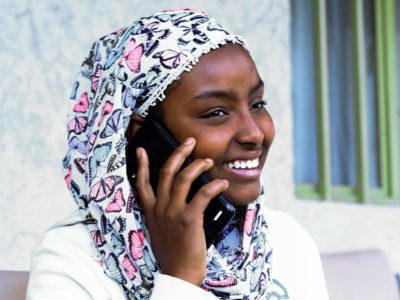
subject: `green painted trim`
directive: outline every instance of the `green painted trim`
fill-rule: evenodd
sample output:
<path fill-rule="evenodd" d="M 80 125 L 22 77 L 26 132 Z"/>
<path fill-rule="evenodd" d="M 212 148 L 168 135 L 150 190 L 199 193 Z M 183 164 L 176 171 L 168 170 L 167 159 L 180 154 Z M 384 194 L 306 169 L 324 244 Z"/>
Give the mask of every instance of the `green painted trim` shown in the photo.
<path fill-rule="evenodd" d="M 335 202 L 349 202 L 353 203 L 358 202 L 358 197 L 357 188 L 355 188 L 347 186 L 333 186 L 332 189 L 332 197 Z"/>
<path fill-rule="evenodd" d="M 370 188 L 369 195 L 368 203 L 380 203 L 383 201 L 387 200 L 387 197 L 383 189 L 379 188 L 381 189 L 371 189 Z"/>
<path fill-rule="evenodd" d="M 318 187 L 320 193 L 323 199 L 331 199 L 331 163 L 329 117 L 328 64 L 327 44 L 326 13 L 325 0 L 313 0 L 313 14 L 315 19 L 316 33 L 315 45 L 316 53 L 316 71 L 315 69 L 316 78 L 315 87 L 316 85 L 317 121 L 318 127 L 317 132 L 319 163 L 319 172 L 320 180 Z"/>
<path fill-rule="evenodd" d="M 400 204 L 400 151 L 398 141 L 399 135 L 397 121 L 396 52 L 395 0 L 375 1 L 375 19 L 377 80 L 379 149 L 381 189 L 373 189 L 369 188 L 367 145 L 366 94 L 364 47 L 363 16 L 362 1 L 352 0 L 352 24 L 354 40 L 355 105 L 357 166 L 358 185 L 355 189 L 351 187 L 331 186 L 331 175 L 329 114 L 327 29 L 325 0 L 313 0 L 313 12 L 315 25 L 316 75 L 315 80 L 318 118 L 317 126 L 320 183 L 316 186 L 298 183 L 295 188 L 296 196 L 300 198 L 313 199 L 332 199 L 336 201 L 376 203 L 383 204 Z"/>
<path fill-rule="evenodd" d="M 369 193 L 369 199 L 368 203 L 371 204 L 393 205 L 400 205 L 399 201 L 396 199 L 392 198 L 388 198 L 383 189 L 371 189 Z"/>
<path fill-rule="evenodd" d="M 368 134 L 367 130 L 368 126 L 367 121 L 366 88 L 365 63 L 365 50 L 363 18 L 363 1 L 353 0 L 351 3 L 352 18 L 351 23 L 353 39 L 354 75 L 354 110 L 355 114 L 354 119 L 355 130 L 356 162 L 357 186 L 356 188 L 358 201 L 368 201 L 368 188 L 369 184 L 368 177 L 368 159 L 367 148 L 368 150 L 367 138 Z"/>
<path fill-rule="evenodd" d="M 397 99 L 396 80 L 397 76 L 396 49 L 396 33 L 395 10 L 395 0 L 384 0 L 385 14 L 385 24 L 386 44 L 385 42 L 386 50 L 386 73 L 387 71 L 386 83 L 387 95 L 386 93 L 387 105 L 387 123 L 389 141 L 388 139 L 388 154 L 390 162 L 388 166 L 389 176 L 389 197 L 400 200 L 399 163 L 399 153 L 398 134 L 399 136 L 397 120 Z"/>
<path fill-rule="evenodd" d="M 323 198 L 316 185 L 306 184 L 297 184 L 295 187 L 295 191 L 296 197 L 304 199 L 318 200 L 322 200 Z"/>
<path fill-rule="evenodd" d="M 396 80 L 397 76 L 396 67 L 396 42 L 395 5 L 394 0 L 387 0 L 385 1 L 375 1 L 376 19 L 377 53 L 379 112 L 380 127 L 379 131 L 381 159 L 382 179 L 382 186 L 388 199 L 400 202 L 399 162 L 398 129 L 397 125 Z"/>
<path fill-rule="evenodd" d="M 389 163 L 387 147 L 387 135 L 386 112 L 386 100 L 385 85 L 386 81 L 385 62 L 385 30 L 384 21 L 385 17 L 384 12 L 383 1 L 375 1 L 375 13 L 376 53 L 377 59 L 376 63 L 377 69 L 377 75 L 378 117 L 379 126 L 378 130 L 379 134 L 379 143 L 381 180 L 381 185 L 386 195 L 390 192 L 388 188 L 389 176 L 388 167 Z"/>

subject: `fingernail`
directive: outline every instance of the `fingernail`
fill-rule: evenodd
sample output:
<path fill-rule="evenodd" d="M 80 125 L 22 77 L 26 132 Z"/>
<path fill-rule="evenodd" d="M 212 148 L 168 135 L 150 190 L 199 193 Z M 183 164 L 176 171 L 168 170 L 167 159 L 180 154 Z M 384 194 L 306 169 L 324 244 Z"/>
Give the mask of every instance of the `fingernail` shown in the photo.
<path fill-rule="evenodd" d="M 190 137 L 186 139 L 183 144 L 188 146 L 192 144 L 194 144 L 192 143 L 196 140 L 192 137 Z"/>
<path fill-rule="evenodd" d="M 230 184 L 229 183 L 228 181 L 224 179 L 223 182 L 226 187 Z"/>
<path fill-rule="evenodd" d="M 213 160 L 210 158 L 205 158 L 205 161 L 209 163 L 213 163 Z"/>

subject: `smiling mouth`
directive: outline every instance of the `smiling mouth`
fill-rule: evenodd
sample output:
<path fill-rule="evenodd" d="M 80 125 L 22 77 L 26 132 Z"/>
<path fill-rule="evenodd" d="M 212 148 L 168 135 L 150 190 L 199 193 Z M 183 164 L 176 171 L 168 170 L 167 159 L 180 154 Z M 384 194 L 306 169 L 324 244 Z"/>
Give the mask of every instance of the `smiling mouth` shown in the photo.
<path fill-rule="evenodd" d="M 237 160 L 226 163 L 224 165 L 230 169 L 253 169 L 258 168 L 260 162 L 258 157 L 252 160 Z"/>

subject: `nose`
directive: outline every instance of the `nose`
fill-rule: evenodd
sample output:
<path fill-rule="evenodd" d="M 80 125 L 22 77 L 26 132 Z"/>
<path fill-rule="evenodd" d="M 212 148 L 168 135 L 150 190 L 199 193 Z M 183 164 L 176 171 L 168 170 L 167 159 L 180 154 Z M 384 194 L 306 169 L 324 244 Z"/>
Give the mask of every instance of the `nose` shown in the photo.
<path fill-rule="evenodd" d="M 261 128 L 262 124 L 261 125 L 262 120 L 257 120 L 255 116 L 253 116 L 251 112 L 247 110 L 247 112 L 242 114 L 242 117 L 238 120 L 239 124 L 238 130 L 236 136 L 237 141 L 241 144 L 252 145 L 262 145 L 264 138 L 264 133 Z"/>

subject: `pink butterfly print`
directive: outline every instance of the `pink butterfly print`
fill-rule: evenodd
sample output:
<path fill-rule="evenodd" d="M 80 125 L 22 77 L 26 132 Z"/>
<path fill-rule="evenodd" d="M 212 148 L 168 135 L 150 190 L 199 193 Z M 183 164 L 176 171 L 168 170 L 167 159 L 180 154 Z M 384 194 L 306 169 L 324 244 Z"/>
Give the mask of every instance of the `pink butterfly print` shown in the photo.
<path fill-rule="evenodd" d="M 158 58 L 160 59 L 160 63 L 166 68 L 171 69 L 178 67 L 177 66 L 181 64 L 182 60 L 187 57 L 183 54 L 183 53 L 168 49 L 160 52 L 155 53 L 152 58 Z"/>
<path fill-rule="evenodd" d="M 87 92 L 84 92 L 80 97 L 80 98 L 79 102 L 74 105 L 73 110 L 74 112 L 78 112 L 82 113 L 86 112 L 89 106 L 88 95 L 87 97 Z"/>
<path fill-rule="evenodd" d="M 122 189 L 123 188 L 118 188 L 120 189 L 117 189 L 114 195 L 114 199 L 110 202 L 106 208 L 106 212 L 120 212 L 122 207 L 125 206 L 125 200 L 123 196 Z"/>
<path fill-rule="evenodd" d="M 221 280 L 209 280 L 205 283 L 208 285 L 212 287 L 228 287 L 233 286 L 237 284 L 237 278 L 233 277 L 228 277 L 228 278 Z"/>
<path fill-rule="evenodd" d="M 144 234 L 143 230 L 140 229 L 136 231 L 134 230 L 130 231 L 128 236 L 130 253 L 135 260 L 141 259 L 143 256 L 143 248 Z"/>
<path fill-rule="evenodd" d="M 90 234 L 97 248 L 105 244 L 106 242 L 104 237 L 101 233 L 100 230 L 94 230 L 90 232 Z"/>
<path fill-rule="evenodd" d="M 70 120 L 68 124 L 68 128 L 69 134 L 72 132 L 79 134 L 85 131 L 87 127 L 88 122 L 87 117 L 74 117 L 74 118 Z"/>
<path fill-rule="evenodd" d="M 136 276 L 137 268 L 133 265 L 128 256 L 129 255 L 125 255 L 123 259 L 123 267 L 127 274 L 130 279 L 133 280 Z"/>
<path fill-rule="evenodd" d="M 120 60 L 119 63 L 125 62 L 129 69 L 135 73 L 139 73 L 140 71 L 141 63 L 141 59 L 144 52 L 144 46 L 142 43 L 138 45 L 136 45 L 136 39 L 132 38 L 124 51 Z"/>
<path fill-rule="evenodd" d="M 246 212 L 245 216 L 244 225 L 244 231 L 247 235 L 251 235 L 252 230 L 254 225 L 256 214 L 255 209 L 248 209 Z"/>
<path fill-rule="evenodd" d="M 93 148 L 95 142 L 97 138 L 97 136 L 99 132 L 99 130 L 98 130 L 94 132 L 90 135 L 88 142 L 87 149 L 87 153 L 90 153 Z"/>
<path fill-rule="evenodd" d="M 99 77 L 100 79 L 103 69 L 102 71 L 102 66 L 99 64 L 97 64 L 95 73 L 94 74 L 91 79 L 91 88 L 92 92 L 96 92 L 96 91 L 98 87 Z"/>
<path fill-rule="evenodd" d="M 112 102 L 107 100 L 105 104 L 102 109 L 101 117 L 99 121 L 98 126 L 100 126 L 103 121 L 104 117 L 109 114 L 112 110 L 113 106 L 113 103 Z"/>
<path fill-rule="evenodd" d="M 72 170 L 71 165 L 69 165 L 68 170 L 68 172 L 66 176 L 65 177 L 65 181 L 68 188 L 70 187 L 71 181 L 71 176 Z"/>
<path fill-rule="evenodd" d="M 114 191 L 115 187 L 123 181 L 123 178 L 120 176 L 111 176 L 104 178 L 106 179 L 101 178 L 100 181 L 93 185 L 90 190 L 89 197 L 89 201 L 95 200 L 94 201 L 98 202 L 102 201 L 108 197 L 111 196 Z"/>

